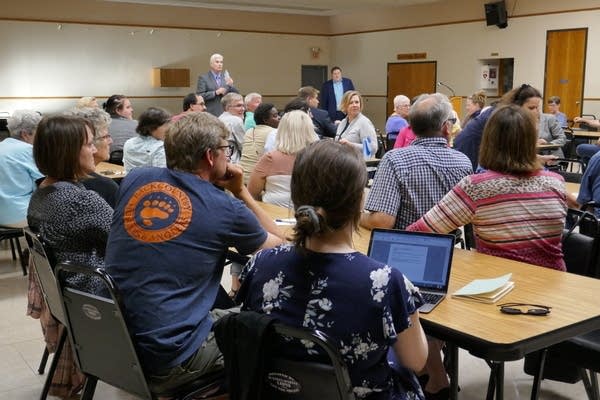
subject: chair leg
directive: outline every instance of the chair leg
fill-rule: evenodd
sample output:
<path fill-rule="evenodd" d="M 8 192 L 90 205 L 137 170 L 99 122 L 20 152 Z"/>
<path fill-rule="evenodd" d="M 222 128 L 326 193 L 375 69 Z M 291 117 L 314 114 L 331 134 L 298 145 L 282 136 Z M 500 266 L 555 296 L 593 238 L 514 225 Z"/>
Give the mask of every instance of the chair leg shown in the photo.
<path fill-rule="evenodd" d="M 541 384 L 543 377 L 545 363 L 546 357 L 548 351 L 546 347 L 538 353 L 540 353 L 538 362 L 537 371 L 534 378 L 531 395 L 531 400 L 537 400 L 539 396 L 539 392 Z"/>
<path fill-rule="evenodd" d="M 597 374 L 593 371 L 580 368 L 579 371 L 587 395 L 589 400 L 600 400 L 600 396 L 598 386 Z"/>
<path fill-rule="evenodd" d="M 80 400 L 92 400 L 95 390 L 97 382 L 97 378 L 90 376 L 86 376 L 86 381 L 83 388 L 82 393 Z"/>
<path fill-rule="evenodd" d="M 46 364 L 49 356 L 49 352 L 46 346 L 45 345 L 43 355 L 38 368 L 38 374 L 43 375 L 44 373 Z"/>
<path fill-rule="evenodd" d="M 63 328 L 58 343 L 57 348 L 52 361 L 40 398 L 40 400 L 46 400 L 54 374 L 66 340 L 67 335 L 66 328 Z"/>
<path fill-rule="evenodd" d="M 28 260 L 26 260 L 25 254 L 29 255 L 28 250 L 27 248 L 25 252 L 24 252 L 21 247 L 20 243 L 19 238 L 15 238 L 18 253 L 24 277 L 25 276 L 27 275 L 27 266 Z M 27 258 L 28 259 L 28 255 Z"/>
<path fill-rule="evenodd" d="M 9 240 L 11 248 L 12 259 L 14 260 L 18 259 L 16 258 L 15 245 L 13 241 L 13 240 L 15 240 L 11 237 Z"/>

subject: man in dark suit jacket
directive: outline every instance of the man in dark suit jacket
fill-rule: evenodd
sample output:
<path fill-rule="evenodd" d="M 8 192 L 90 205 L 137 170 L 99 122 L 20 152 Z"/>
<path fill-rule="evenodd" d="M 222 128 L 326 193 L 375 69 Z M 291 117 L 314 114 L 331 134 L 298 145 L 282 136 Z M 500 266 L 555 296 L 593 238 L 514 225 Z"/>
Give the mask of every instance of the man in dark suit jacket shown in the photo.
<path fill-rule="evenodd" d="M 321 108 L 327 111 L 332 121 L 340 121 L 345 117 L 344 113 L 340 111 L 338 106 L 340 103 L 344 92 L 351 90 L 355 90 L 353 83 L 350 79 L 342 77 L 341 67 L 335 66 L 331 70 L 331 74 L 332 78 L 323 84 L 321 91 Z"/>
<path fill-rule="evenodd" d="M 298 96 L 306 101 L 310 107 L 313 123 L 315 131 L 320 138 L 326 137 L 335 138 L 337 127 L 332 122 L 327 111 L 317 108 L 319 104 L 319 98 L 318 100 L 319 91 L 310 85 L 299 89 Z"/>
<path fill-rule="evenodd" d="M 226 94 L 230 92 L 238 93 L 238 91 L 233 85 L 233 81 L 226 71 L 223 73 L 223 56 L 219 54 L 213 54 L 210 58 L 210 70 L 206 74 L 199 76 L 198 80 L 196 93 L 204 98 L 206 107 L 206 111 L 218 117 L 223 111 L 223 107 L 221 103 L 221 98 Z"/>

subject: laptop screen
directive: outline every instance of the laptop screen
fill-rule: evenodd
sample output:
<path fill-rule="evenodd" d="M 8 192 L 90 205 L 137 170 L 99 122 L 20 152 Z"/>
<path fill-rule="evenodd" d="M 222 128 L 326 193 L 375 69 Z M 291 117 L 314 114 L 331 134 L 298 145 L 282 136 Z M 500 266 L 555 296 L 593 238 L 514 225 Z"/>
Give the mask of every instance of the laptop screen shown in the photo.
<path fill-rule="evenodd" d="M 447 289 L 449 278 L 455 239 L 454 235 L 445 235 L 395 230 L 373 229 L 371 236 L 368 253 L 371 258 L 388 265 L 401 271 L 413 284 L 422 289 L 442 290 Z"/>

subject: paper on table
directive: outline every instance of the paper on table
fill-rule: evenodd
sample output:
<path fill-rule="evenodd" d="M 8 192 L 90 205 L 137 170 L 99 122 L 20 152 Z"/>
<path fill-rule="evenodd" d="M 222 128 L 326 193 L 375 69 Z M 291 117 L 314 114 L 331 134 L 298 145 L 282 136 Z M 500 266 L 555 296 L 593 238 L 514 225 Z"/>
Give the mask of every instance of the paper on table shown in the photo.
<path fill-rule="evenodd" d="M 452 295 L 457 296 L 469 296 L 482 294 L 492 292 L 500 288 L 508 283 L 512 275 L 511 273 L 504 275 L 497 278 L 485 279 L 478 279 L 474 280 L 457 291 Z"/>
<path fill-rule="evenodd" d="M 280 219 L 275 219 L 276 226 L 277 225 L 295 225 L 296 221 L 296 219 L 294 218 L 284 218 Z"/>

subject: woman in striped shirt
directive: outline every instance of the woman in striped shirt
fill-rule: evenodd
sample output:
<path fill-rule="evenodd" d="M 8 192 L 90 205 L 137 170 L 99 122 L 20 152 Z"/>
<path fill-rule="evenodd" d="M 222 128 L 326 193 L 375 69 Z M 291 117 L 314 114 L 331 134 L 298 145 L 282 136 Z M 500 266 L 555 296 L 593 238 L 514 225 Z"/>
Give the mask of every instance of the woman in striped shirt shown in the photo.
<path fill-rule="evenodd" d="M 407 229 L 415 231 L 446 233 L 472 222 L 476 236 L 476 247 L 479 252 L 565 271 L 561 243 L 561 238 L 567 209 L 566 192 L 563 178 L 553 172 L 545 171 L 536 156 L 537 129 L 534 117 L 527 109 L 514 105 L 500 106 L 492 115 L 485 126 L 480 150 L 479 163 L 487 171 L 465 177 L 435 206 Z"/>

